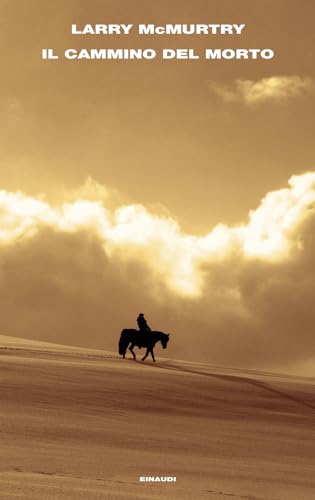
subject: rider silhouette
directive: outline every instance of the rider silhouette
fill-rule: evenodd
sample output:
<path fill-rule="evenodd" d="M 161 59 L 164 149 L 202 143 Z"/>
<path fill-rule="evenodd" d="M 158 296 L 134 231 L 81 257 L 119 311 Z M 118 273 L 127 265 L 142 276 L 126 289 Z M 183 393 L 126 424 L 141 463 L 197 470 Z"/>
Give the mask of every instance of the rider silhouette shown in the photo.
<path fill-rule="evenodd" d="M 151 329 L 148 324 L 145 318 L 143 313 L 140 313 L 137 319 L 137 323 L 139 328 L 140 333 L 146 333 L 151 332 Z"/>

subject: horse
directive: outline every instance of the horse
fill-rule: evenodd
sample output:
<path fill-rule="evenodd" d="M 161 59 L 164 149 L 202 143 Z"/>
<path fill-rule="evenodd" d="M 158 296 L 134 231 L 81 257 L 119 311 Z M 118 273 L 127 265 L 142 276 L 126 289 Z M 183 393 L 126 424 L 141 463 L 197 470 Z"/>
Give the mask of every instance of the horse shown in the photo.
<path fill-rule="evenodd" d="M 166 349 L 169 339 L 169 334 L 164 333 L 159 331 L 151 331 L 143 333 L 135 329 L 125 329 L 122 330 L 119 342 L 119 353 L 125 360 L 126 351 L 128 347 L 133 356 L 133 359 L 136 360 L 136 356 L 133 349 L 136 346 L 140 348 L 146 346 L 147 350 L 142 360 L 143 362 L 150 352 L 154 363 L 155 359 L 153 349 L 156 343 L 160 341 L 162 345 L 163 349 Z"/>

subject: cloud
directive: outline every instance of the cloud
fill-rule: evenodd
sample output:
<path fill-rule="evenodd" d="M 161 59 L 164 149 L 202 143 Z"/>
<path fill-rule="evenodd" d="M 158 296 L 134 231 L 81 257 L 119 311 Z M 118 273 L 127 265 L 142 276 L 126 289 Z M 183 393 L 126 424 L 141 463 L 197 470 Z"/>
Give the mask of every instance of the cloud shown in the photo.
<path fill-rule="evenodd" d="M 313 304 L 315 289 L 315 171 L 291 177 L 287 187 L 267 193 L 256 209 L 250 211 L 247 222 L 231 227 L 220 223 L 203 236 L 197 236 L 184 233 L 175 219 L 139 205 L 128 204 L 113 208 L 107 206 L 108 190 L 91 181 L 78 193 L 78 197 L 54 206 L 42 197 L 34 198 L 22 193 L 0 192 L 0 292 L 1 306 L 0 330 L 4 333 L 38 339 L 115 349 L 119 332 L 124 327 L 135 326 L 135 316 L 143 309 L 155 328 L 173 332 L 172 348 L 174 356 L 208 360 L 214 363 L 237 364 L 259 368 L 286 367 L 309 361 L 315 346 L 314 324 L 315 314 Z M 85 199 L 88 190 L 92 192 L 91 199 Z"/>
<path fill-rule="evenodd" d="M 289 99 L 299 97 L 308 94 L 314 90 L 314 81 L 310 78 L 303 78 L 299 76 L 274 76 L 256 81 L 248 80 L 236 80 L 233 86 L 228 86 L 222 85 L 216 82 L 210 82 L 209 88 L 211 92 L 215 94 L 225 102 L 241 102 L 249 106 L 270 101 L 271 102 L 283 102 Z"/>

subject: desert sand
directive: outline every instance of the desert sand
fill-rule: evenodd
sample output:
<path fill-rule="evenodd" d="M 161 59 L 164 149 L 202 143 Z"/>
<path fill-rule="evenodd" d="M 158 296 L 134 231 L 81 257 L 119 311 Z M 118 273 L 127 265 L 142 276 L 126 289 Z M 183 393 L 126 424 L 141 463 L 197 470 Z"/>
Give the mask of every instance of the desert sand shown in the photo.
<path fill-rule="evenodd" d="M 205 364 L 165 359 L 167 352 L 156 348 L 157 363 L 123 360 L 115 353 L 57 345 L 0 336 L 0 368 L 1 372 L 0 409 L 1 426 L 0 499 L 20 498 L 24 500 L 79 499 L 197 499 L 302 500 L 315 498 L 315 379 L 217 367 Z M 139 476 L 177 476 L 177 483 L 140 483 Z"/>

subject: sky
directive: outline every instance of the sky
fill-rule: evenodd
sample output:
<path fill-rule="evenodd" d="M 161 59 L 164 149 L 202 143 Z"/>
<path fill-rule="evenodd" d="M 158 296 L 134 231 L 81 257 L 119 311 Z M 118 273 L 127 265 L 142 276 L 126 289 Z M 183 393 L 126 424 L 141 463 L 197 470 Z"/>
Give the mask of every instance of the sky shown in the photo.
<path fill-rule="evenodd" d="M 315 177 L 314 146 L 315 86 L 313 16 L 315 8 L 311 0 L 300 3 L 295 0 L 254 2 L 245 0 L 162 1 L 155 5 L 145 1 L 99 0 L 39 1 L 0 0 L 0 34 L 2 73 L 0 84 L 1 175 L 0 218 L 0 287 L 4 311 L 0 325 L 4 333 L 54 341 L 114 349 L 119 328 L 135 325 L 136 315 L 143 310 L 154 327 L 173 332 L 173 356 L 260 367 L 306 366 L 314 349 L 312 300 L 313 288 L 312 232 Z M 275 52 L 274 60 L 242 61 L 164 61 L 160 59 L 149 61 L 42 61 L 41 48 L 52 47 L 60 55 L 67 48 L 187 48 L 201 52 L 206 48 L 272 48 Z M 169 23 L 245 23 L 242 35 L 208 36 L 139 36 L 135 32 L 128 36 L 77 36 L 70 34 L 72 24 L 83 26 L 88 23 L 152 23 L 160 26 Z M 191 346 L 191 334 L 199 340 Z"/>

